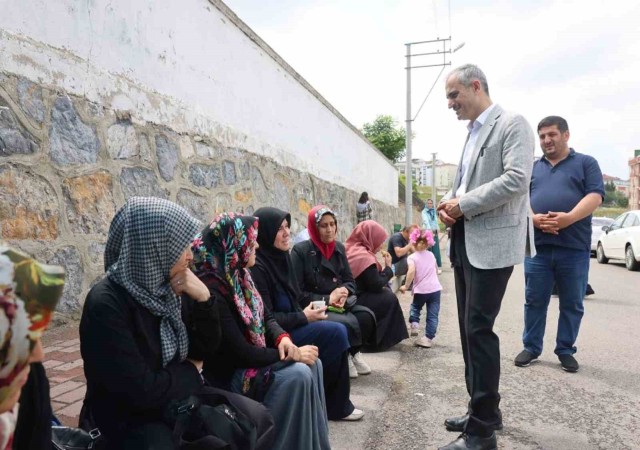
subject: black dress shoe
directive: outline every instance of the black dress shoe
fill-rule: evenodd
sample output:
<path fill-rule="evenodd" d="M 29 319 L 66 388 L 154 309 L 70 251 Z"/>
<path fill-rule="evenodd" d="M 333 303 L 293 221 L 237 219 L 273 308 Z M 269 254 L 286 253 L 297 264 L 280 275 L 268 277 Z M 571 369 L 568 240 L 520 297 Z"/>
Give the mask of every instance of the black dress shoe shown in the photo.
<path fill-rule="evenodd" d="M 497 441 L 495 433 L 488 437 L 482 437 L 474 435 L 469 435 L 463 432 L 457 439 L 445 446 L 437 448 L 440 450 L 497 450 Z"/>
<path fill-rule="evenodd" d="M 466 425 L 468 421 L 469 416 L 467 413 L 466 415 L 454 417 L 447 418 L 444 423 L 447 431 L 458 432 L 463 432 Z M 503 429 L 503 424 L 501 420 L 497 424 L 493 426 L 493 429 L 497 431 Z"/>

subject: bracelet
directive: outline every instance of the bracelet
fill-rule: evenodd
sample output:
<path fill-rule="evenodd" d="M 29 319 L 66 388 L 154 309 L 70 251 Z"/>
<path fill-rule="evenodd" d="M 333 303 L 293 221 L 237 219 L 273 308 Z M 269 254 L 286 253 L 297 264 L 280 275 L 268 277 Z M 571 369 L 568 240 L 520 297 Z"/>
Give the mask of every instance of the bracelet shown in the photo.
<path fill-rule="evenodd" d="M 282 339 L 285 338 L 285 337 L 290 339 L 290 335 L 289 334 L 285 332 L 285 333 L 280 334 L 277 338 L 275 342 L 276 346 L 277 347 L 278 347 Z"/>

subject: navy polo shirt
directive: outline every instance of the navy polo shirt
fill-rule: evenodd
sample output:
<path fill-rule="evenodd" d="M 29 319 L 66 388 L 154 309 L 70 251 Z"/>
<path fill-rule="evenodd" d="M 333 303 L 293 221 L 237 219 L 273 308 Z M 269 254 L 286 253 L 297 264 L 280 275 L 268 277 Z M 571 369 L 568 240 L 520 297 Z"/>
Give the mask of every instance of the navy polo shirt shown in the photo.
<path fill-rule="evenodd" d="M 569 156 L 554 166 L 544 157 L 535 162 L 533 169 L 530 187 L 530 202 L 533 212 L 537 214 L 545 214 L 551 211 L 556 212 L 570 212 L 588 193 L 598 193 L 604 198 L 605 193 L 602 173 L 596 160 L 591 156 L 575 152 L 574 148 L 570 150 Z M 566 228 L 559 231 L 558 235 L 549 234 L 535 228 L 535 246 L 546 245 L 552 245 L 590 251 L 591 239 L 591 214 Z"/>

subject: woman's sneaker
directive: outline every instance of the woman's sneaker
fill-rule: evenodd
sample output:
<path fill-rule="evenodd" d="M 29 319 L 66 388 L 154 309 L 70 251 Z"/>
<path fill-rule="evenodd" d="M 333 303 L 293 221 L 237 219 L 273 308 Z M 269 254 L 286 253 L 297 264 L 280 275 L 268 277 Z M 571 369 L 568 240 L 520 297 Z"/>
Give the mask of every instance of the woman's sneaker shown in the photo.
<path fill-rule="evenodd" d="M 358 377 L 358 372 L 355 366 L 352 355 L 348 355 L 348 361 L 349 377 L 353 379 Z"/>
<path fill-rule="evenodd" d="M 432 346 L 432 340 L 426 337 L 427 336 L 422 336 L 422 337 L 415 341 L 415 346 L 421 347 L 424 348 L 431 348 Z"/>
<path fill-rule="evenodd" d="M 341 419 L 343 421 L 357 421 L 361 420 L 364 416 L 364 412 L 363 411 L 356 408 L 355 408 L 351 414 Z"/>
<path fill-rule="evenodd" d="M 370 367 L 364 360 L 360 351 L 353 356 L 352 360 L 358 375 L 366 375 L 371 373 L 371 369 Z"/>
<path fill-rule="evenodd" d="M 419 334 L 419 323 L 415 322 L 411 322 L 410 325 L 410 336 L 413 337 L 418 336 Z"/>

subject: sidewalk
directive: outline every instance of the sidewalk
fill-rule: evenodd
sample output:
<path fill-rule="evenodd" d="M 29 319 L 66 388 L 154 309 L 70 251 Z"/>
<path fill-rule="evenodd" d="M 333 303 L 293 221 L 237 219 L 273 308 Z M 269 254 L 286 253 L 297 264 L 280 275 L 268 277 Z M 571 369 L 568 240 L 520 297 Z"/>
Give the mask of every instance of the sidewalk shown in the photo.
<path fill-rule="evenodd" d="M 43 339 L 45 358 L 44 364 L 51 387 L 50 394 L 53 412 L 65 426 L 77 426 L 79 416 L 86 390 L 86 381 L 84 377 L 83 364 L 80 354 L 80 341 L 78 335 L 78 324 L 76 323 L 64 328 L 51 330 L 50 336 L 46 332 Z"/>

